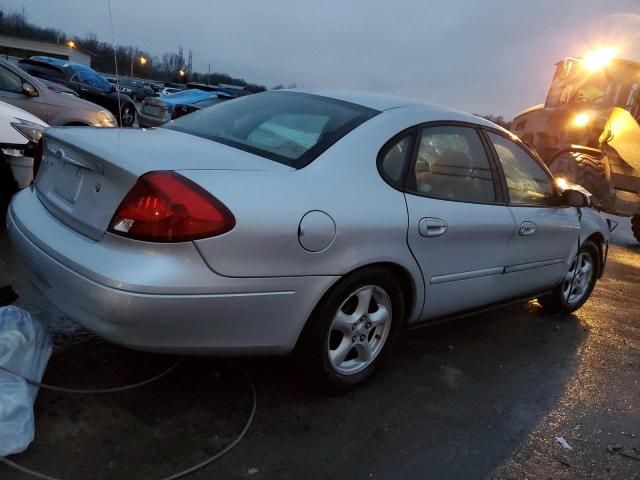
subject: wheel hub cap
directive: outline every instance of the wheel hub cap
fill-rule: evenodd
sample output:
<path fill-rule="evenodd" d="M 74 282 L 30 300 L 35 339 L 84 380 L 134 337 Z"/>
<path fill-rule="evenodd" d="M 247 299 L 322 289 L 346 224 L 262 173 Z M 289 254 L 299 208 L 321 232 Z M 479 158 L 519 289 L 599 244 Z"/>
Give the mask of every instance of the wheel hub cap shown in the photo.
<path fill-rule="evenodd" d="M 593 276 L 594 271 L 592 258 L 587 252 L 580 252 L 572 264 L 570 269 L 565 276 L 563 283 L 563 296 L 568 305 L 572 305 L 576 304 L 583 300 L 589 289 Z"/>
<path fill-rule="evenodd" d="M 334 369 L 339 373 L 345 375 L 351 375 L 363 370 L 371 364 L 379 354 L 384 346 L 391 327 L 392 309 L 390 298 L 383 288 L 375 286 L 365 286 L 351 293 L 339 308 L 331 324 L 327 348 L 329 361 Z"/>

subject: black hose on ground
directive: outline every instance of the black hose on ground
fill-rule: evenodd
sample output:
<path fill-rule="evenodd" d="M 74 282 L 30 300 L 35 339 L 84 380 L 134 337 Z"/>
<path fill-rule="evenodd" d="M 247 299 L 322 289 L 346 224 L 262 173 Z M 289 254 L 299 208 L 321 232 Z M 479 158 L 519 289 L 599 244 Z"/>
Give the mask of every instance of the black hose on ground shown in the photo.
<path fill-rule="evenodd" d="M 186 469 L 163 478 L 160 480 L 178 480 L 196 472 L 208 466 L 221 458 L 238 445 L 244 438 L 248 432 L 253 422 L 257 408 L 257 394 L 255 386 L 251 378 L 241 367 L 234 365 L 240 372 L 246 380 L 250 388 L 252 399 L 252 406 L 248 417 L 242 429 L 232 442 L 215 454 L 203 461 Z M 24 377 L 0 366 L 1 370 L 23 379 L 30 385 L 49 390 L 60 392 L 78 394 L 95 394 L 114 393 L 121 392 L 147 385 L 164 377 L 174 370 L 183 362 L 184 358 L 180 358 L 167 369 L 159 374 L 146 380 L 125 386 L 102 389 L 76 389 L 51 385 L 35 381 Z M 4 457 L 0 457 L 0 461 L 9 467 L 28 475 L 44 480 L 61 480 L 60 478 L 51 476 L 28 468 Z"/>

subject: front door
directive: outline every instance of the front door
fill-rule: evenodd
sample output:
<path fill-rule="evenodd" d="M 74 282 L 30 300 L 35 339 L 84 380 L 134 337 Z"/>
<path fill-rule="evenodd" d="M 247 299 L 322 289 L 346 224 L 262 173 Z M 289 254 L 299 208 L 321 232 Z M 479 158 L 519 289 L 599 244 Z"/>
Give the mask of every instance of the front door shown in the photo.
<path fill-rule="evenodd" d="M 496 180 L 496 170 L 492 167 L 478 129 L 470 126 L 442 125 L 422 127 L 418 135 L 417 153 L 408 174 L 406 189 L 406 196 L 409 219 L 408 244 L 422 271 L 425 283 L 425 303 L 421 319 L 429 319 L 463 311 L 504 299 L 506 294 L 498 288 L 497 278 L 503 275 L 507 249 L 515 229 L 514 218 L 508 206 L 504 204 Z"/>
<path fill-rule="evenodd" d="M 26 80 L 12 71 L 0 64 L 0 100 L 27 111 L 32 114 L 49 122 L 49 113 L 47 104 L 42 100 L 40 96 L 32 97 L 23 92 L 23 84 Z M 32 85 L 37 91 L 37 87 Z"/>
<path fill-rule="evenodd" d="M 506 181 L 510 207 L 516 222 L 516 233 L 509 243 L 504 275 L 500 286 L 512 296 L 525 295 L 552 287 L 560 281 L 569 268 L 569 264 L 577 252 L 580 230 L 578 211 L 574 208 L 560 205 L 558 192 L 554 184 L 553 178 L 543 166 L 522 146 L 503 135 L 488 131 L 488 137 L 494 149 Z"/>

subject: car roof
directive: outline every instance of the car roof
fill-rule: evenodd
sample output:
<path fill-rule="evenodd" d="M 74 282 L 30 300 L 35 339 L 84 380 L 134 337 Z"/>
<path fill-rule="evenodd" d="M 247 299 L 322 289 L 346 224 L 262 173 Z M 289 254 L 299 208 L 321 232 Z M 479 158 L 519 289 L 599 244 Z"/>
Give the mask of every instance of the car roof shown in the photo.
<path fill-rule="evenodd" d="M 331 98 L 356 104 L 379 111 L 389 110 L 388 109 L 421 104 L 418 101 L 406 98 L 395 96 L 375 93 L 356 91 L 325 89 L 295 89 L 293 90 L 282 90 L 311 94 Z"/>
<path fill-rule="evenodd" d="M 83 70 L 93 70 L 89 66 L 82 64 L 69 61 L 52 57 L 42 56 L 33 56 L 26 60 L 36 63 L 37 62 L 55 65 L 64 68 L 68 68 L 74 71 Z M 25 60 L 21 60 L 21 62 L 25 62 Z"/>
<path fill-rule="evenodd" d="M 174 104 L 191 104 L 212 98 L 223 97 L 231 97 L 231 95 L 221 92 L 209 91 L 211 92 L 194 89 L 187 89 L 189 90 L 184 90 L 164 96 L 162 99 L 165 103 Z"/>
<path fill-rule="evenodd" d="M 436 118 L 443 121 L 456 121 L 467 122 L 485 126 L 507 132 L 505 129 L 481 117 L 456 109 L 413 99 L 390 95 L 367 92 L 342 90 L 320 89 L 295 89 L 293 90 L 281 90 L 286 91 L 298 92 L 325 97 L 352 103 L 376 110 L 381 111 L 403 108 L 410 108 L 423 111 L 425 113 L 425 117 Z"/>

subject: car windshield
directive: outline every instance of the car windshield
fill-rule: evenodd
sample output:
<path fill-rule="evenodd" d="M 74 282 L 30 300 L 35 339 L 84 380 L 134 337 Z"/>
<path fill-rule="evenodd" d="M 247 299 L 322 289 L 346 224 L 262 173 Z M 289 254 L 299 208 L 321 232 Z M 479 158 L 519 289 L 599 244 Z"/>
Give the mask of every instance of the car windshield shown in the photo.
<path fill-rule="evenodd" d="M 223 102 L 173 121 L 165 127 L 213 140 L 297 168 L 302 168 L 349 132 L 380 112 L 365 107 L 324 97 L 296 92 L 266 92 Z"/>

